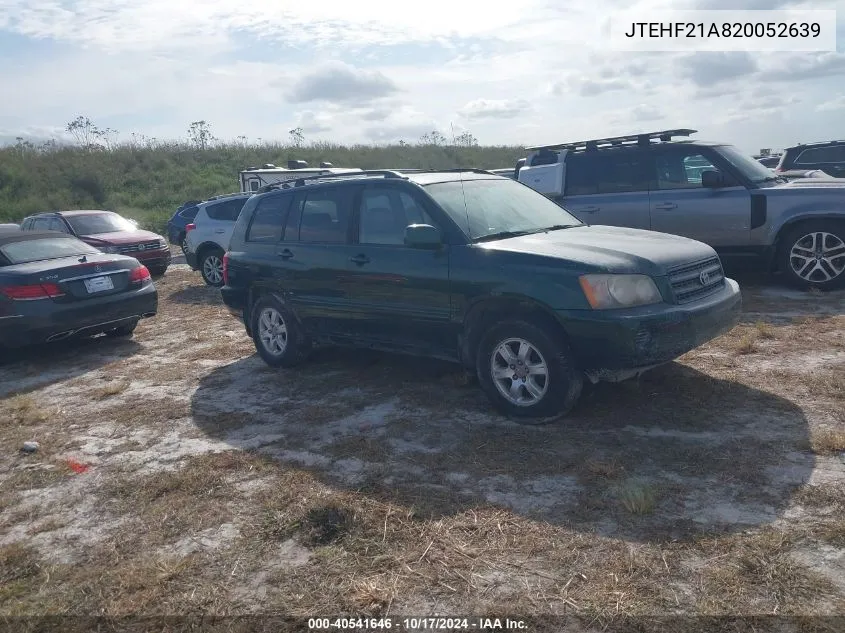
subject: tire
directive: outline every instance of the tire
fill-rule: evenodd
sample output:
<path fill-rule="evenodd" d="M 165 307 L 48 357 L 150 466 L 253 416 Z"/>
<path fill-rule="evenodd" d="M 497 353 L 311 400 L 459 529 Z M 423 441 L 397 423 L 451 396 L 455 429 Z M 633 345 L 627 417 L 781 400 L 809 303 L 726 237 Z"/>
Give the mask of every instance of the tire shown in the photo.
<path fill-rule="evenodd" d="M 168 267 L 164 266 L 165 267 L 153 267 L 149 268 L 149 273 L 150 271 L 151 276 L 159 277 L 165 274 Z"/>
<path fill-rule="evenodd" d="M 781 239 L 778 257 L 778 268 L 784 275 L 789 284 L 803 289 L 814 287 L 824 291 L 845 287 L 845 223 L 826 220 L 816 220 L 801 223 L 787 230 Z"/>
<path fill-rule="evenodd" d="M 203 279 L 207 285 L 218 288 L 223 286 L 222 265 L 222 259 L 224 255 L 223 249 L 215 248 L 210 248 L 203 251 L 199 263 L 199 269 Z"/>
<path fill-rule="evenodd" d="M 107 336 L 112 337 L 128 337 L 132 336 L 138 324 L 138 321 L 134 321 L 130 323 L 108 331 L 106 333 Z"/>
<path fill-rule="evenodd" d="M 292 367 L 298 365 L 306 359 L 312 347 L 311 342 L 302 332 L 301 328 L 291 313 L 282 303 L 272 296 L 263 296 L 251 308 L 251 327 L 252 337 L 257 351 L 266 364 L 273 367 Z M 267 330 L 271 327 L 275 327 L 276 331 L 273 335 Z M 283 329 L 283 336 L 279 329 L 280 324 Z"/>
<path fill-rule="evenodd" d="M 476 358 L 476 370 L 481 386 L 494 406 L 500 411 L 521 423 L 537 425 L 549 423 L 566 415 L 577 403 L 583 387 L 583 375 L 576 367 L 571 353 L 562 336 L 532 322 L 517 320 L 508 320 L 495 325 L 485 333 L 478 347 Z M 522 378 L 523 383 L 518 387 L 516 392 L 524 402 L 515 402 L 513 398 L 505 396 L 497 384 L 503 385 L 502 390 L 515 383 L 508 375 L 497 380 L 493 374 L 494 365 L 518 375 L 524 370 L 518 364 L 526 361 L 525 357 L 519 358 L 520 345 L 526 343 L 532 348 L 527 356 L 527 364 L 543 364 L 546 370 L 545 379 L 540 373 L 532 382 L 530 373 Z M 514 362 L 513 368 L 504 366 L 504 357 L 501 352 L 505 344 L 510 347 Z M 534 390 L 542 391 L 541 395 L 532 397 L 527 385 L 533 382 Z"/>
<path fill-rule="evenodd" d="M 181 250 L 183 256 L 186 256 L 187 252 L 187 249 L 185 241 L 185 236 L 184 234 L 180 234 L 178 238 L 177 242 Z"/>

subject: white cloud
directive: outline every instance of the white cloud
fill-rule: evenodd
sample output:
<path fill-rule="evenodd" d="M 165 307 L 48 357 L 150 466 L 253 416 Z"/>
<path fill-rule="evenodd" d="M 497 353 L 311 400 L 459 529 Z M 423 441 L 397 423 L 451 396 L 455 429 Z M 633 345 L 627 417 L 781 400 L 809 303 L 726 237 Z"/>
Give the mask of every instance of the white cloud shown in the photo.
<path fill-rule="evenodd" d="M 828 101 L 823 102 L 816 107 L 816 111 L 836 111 L 845 109 L 845 95 L 841 95 Z"/>
<path fill-rule="evenodd" d="M 60 126 L 82 113 L 100 125 L 162 138 L 183 137 L 190 121 L 210 120 L 215 136 L 287 139 L 289 129 L 301 126 L 307 135 L 340 142 L 413 141 L 435 128 L 447 136 L 464 128 L 484 143 L 538 143 L 624 133 L 643 127 L 696 127 L 702 138 L 717 137 L 746 146 L 785 146 L 794 141 L 826 136 L 841 125 L 841 84 L 845 68 L 845 53 L 725 55 L 629 54 L 609 52 L 598 26 L 622 4 L 620 0 L 598 0 L 587 5 L 569 0 L 527 0 L 506 10 L 494 10 L 487 0 L 432 1 L 385 8 L 384 2 L 328 0 L 318 3 L 255 0 L 247 7 L 234 0 L 0 0 L 0 31 L 29 37 L 33 47 L 49 42 L 33 56 L 5 46 L 0 85 L 16 87 L 0 98 L 0 130 Z M 628 10 L 691 6 L 705 0 L 635 0 Z M 820 4 L 837 6 L 845 19 L 845 1 Z M 797 92 L 805 99 L 802 105 L 788 102 Z"/>

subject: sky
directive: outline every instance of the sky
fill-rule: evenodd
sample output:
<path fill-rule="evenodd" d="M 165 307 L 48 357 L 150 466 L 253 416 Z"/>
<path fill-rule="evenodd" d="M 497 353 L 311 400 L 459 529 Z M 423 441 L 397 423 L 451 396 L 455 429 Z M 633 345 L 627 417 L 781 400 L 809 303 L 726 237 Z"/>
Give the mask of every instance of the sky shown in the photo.
<path fill-rule="evenodd" d="M 290 129 L 301 127 L 305 140 L 356 143 L 418 142 L 422 134 L 436 129 L 448 137 L 469 131 L 482 144 L 536 145 L 679 127 L 698 129 L 696 138 L 732 142 L 747 152 L 845 136 L 845 0 L 806 2 L 799 0 L 525 0 L 496 4 L 486 0 L 429 0 L 419 2 L 236 0 L 0 0 L 0 140 L 63 138 L 65 125 L 79 115 L 87 116 L 99 127 L 117 130 L 122 141 L 136 134 L 162 139 L 185 139 L 191 121 L 206 120 L 216 138 L 288 142 Z M 837 52 L 719 52 L 632 53 L 612 51 L 603 24 L 621 8 L 634 13 L 669 7 L 676 9 L 716 9 L 837 8 Z"/>

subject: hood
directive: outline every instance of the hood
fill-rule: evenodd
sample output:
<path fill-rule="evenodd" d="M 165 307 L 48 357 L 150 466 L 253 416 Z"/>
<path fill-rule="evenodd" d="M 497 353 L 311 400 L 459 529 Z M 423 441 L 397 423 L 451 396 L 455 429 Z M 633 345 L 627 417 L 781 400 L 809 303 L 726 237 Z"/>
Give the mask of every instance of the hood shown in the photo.
<path fill-rule="evenodd" d="M 810 177 L 806 178 L 798 178 L 785 183 L 778 184 L 770 189 L 786 189 L 790 190 L 799 189 L 845 189 L 845 178 L 823 177 Z"/>
<path fill-rule="evenodd" d="M 138 230 L 114 232 L 80 236 L 85 242 L 96 245 L 106 245 L 104 244 L 118 245 L 157 240 L 163 240 L 161 236 L 152 232 L 138 229 Z"/>
<path fill-rule="evenodd" d="M 592 267 L 597 271 L 608 272 L 639 272 L 656 276 L 666 275 L 668 268 L 717 256 L 710 246 L 698 241 L 664 233 L 620 227 L 585 225 L 566 229 L 505 239 L 479 244 L 482 248 L 498 251 L 516 252 L 575 262 Z"/>

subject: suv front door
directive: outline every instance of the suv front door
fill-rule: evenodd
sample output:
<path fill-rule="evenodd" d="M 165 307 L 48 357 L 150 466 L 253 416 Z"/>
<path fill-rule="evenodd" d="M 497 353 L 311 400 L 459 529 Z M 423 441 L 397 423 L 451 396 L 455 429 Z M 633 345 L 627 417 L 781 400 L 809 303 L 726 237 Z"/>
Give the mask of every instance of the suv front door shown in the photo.
<path fill-rule="evenodd" d="M 565 158 L 565 195 L 557 202 L 585 223 L 627 227 L 648 230 L 650 225 L 648 182 L 649 171 L 647 154 L 636 149 L 607 150 L 571 153 Z"/>
<path fill-rule="evenodd" d="M 454 358 L 457 348 L 456 332 L 451 330 L 450 313 L 449 251 L 445 244 L 438 250 L 425 250 L 407 247 L 404 243 L 405 228 L 411 224 L 428 224 L 437 226 L 416 194 L 399 186 L 374 183 L 365 186 L 356 205 L 357 232 L 353 253 L 347 264 L 347 273 L 350 279 L 350 301 L 356 314 L 357 336 L 397 348 L 424 350 Z"/>
<path fill-rule="evenodd" d="M 731 249 L 748 245 L 750 241 L 751 219 L 751 194 L 736 178 L 728 164 L 713 152 L 700 147 L 679 145 L 653 148 L 654 162 L 654 173 L 650 198 L 652 230 L 683 236 L 701 241 L 717 249 Z M 715 189 L 702 187 L 701 172 L 715 169 L 723 174 L 725 186 Z"/>

